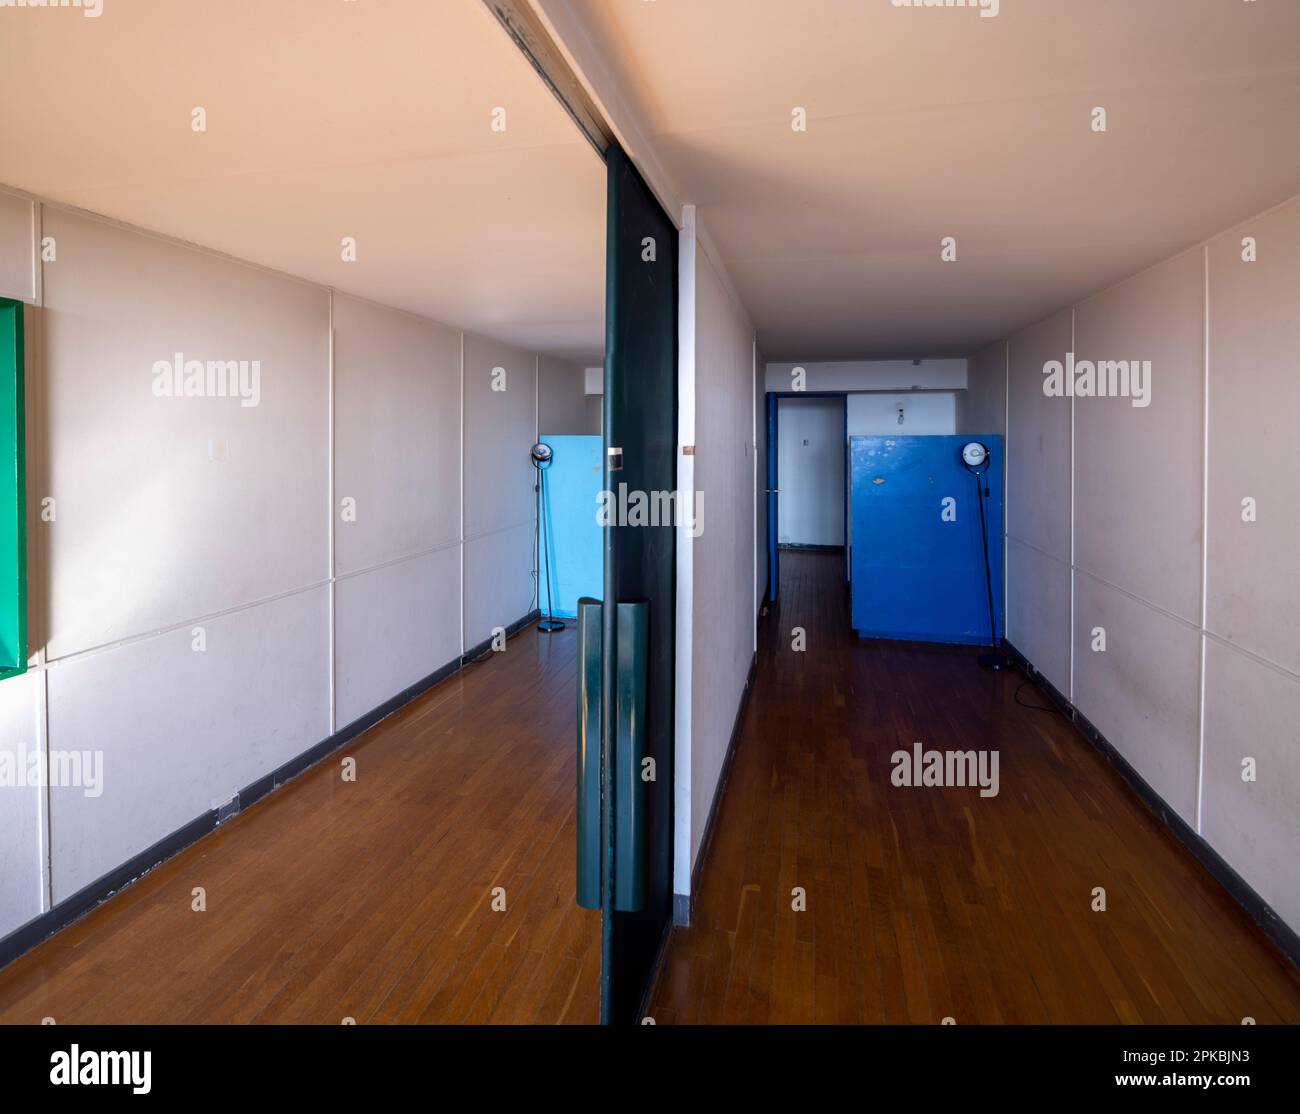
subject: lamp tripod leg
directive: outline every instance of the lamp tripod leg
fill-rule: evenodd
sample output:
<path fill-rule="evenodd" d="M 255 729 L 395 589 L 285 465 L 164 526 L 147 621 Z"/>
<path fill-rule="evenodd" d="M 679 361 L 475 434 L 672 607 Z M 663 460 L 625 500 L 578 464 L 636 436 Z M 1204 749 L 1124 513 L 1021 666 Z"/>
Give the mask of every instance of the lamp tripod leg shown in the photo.
<path fill-rule="evenodd" d="M 565 623 L 554 618 L 552 607 L 550 570 L 549 563 L 549 532 L 546 519 L 547 500 L 546 495 L 545 471 L 539 468 L 539 514 L 540 522 L 539 537 L 542 538 L 546 584 L 547 618 L 538 621 L 538 630 L 543 633 L 554 633 L 566 629 Z"/>

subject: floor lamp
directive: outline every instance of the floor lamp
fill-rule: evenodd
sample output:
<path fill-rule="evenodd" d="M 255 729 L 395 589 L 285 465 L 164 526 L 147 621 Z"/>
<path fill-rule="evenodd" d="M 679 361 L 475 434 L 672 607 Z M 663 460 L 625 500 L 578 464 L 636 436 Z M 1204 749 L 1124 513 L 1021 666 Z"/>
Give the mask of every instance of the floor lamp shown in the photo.
<path fill-rule="evenodd" d="M 977 493 L 983 550 L 990 630 L 990 652 L 978 656 L 978 663 L 981 667 L 999 671 L 1009 668 L 1012 663 L 1002 651 L 999 642 L 997 621 L 993 595 L 989 551 L 988 527 L 986 522 L 984 476 L 988 471 L 991 463 L 989 451 L 981 442 L 969 442 L 962 450 L 962 462 L 976 479 Z"/>
<path fill-rule="evenodd" d="M 555 619 L 552 607 L 549 556 L 550 545 L 549 508 L 546 487 L 546 473 L 553 461 L 553 449 L 548 445 L 539 441 L 531 449 L 531 460 L 537 474 L 535 488 L 537 499 L 538 533 L 542 557 L 542 566 L 545 571 L 546 606 L 547 618 L 538 621 L 538 630 L 544 633 L 553 633 L 567 629 L 563 621 Z"/>

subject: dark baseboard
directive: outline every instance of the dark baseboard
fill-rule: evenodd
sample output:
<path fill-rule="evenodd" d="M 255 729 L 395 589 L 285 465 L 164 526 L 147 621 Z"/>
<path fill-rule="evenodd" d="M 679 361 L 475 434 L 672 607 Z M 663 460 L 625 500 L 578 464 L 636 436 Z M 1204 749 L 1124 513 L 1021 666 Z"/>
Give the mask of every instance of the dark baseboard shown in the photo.
<path fill-rule="evenodd" d="M 1124 779 L 1145 805 L 1242 908 L 1294 965 L 1300 968 L 1300 937 L 1272 908 L 1150 785 L 1103 734 L 1010 642 L 1004 640 L 1004 649 L 1032 682 L 1042 690 L 1080 732 L 1107 760 Z"/>
<path fill-rule="evenodd" d="M 0 940 L 0 969 L 38 944 L 49 938 L 151 871 L 163 862 L 207 835 L 219 825 L 218 810 L 214 809 L 206 812 L 30 921 Z"/>
<path fill-rule="evenodd" d="M 738 705 L 727 749 L 715 789 L 700 847 L 692 872 L 690 896 L 673 893 L 673 925 L 685 927 L 691 923 L 695 902 L 699 889 L 701 873 L 714 835 L 718 813 L 731 770 L 744 716 L 756 676 L 757 652 L 752 655 L 747 677 Z"/>
<path fill-rule="evenodd" d="M 0 969 L 92 910 L 183 850 L 197 842 L 243 810 L 302 773 L 471 662 L 492 646 L 490 639 L 438 669 L 238 792 L 231 801 L 217 809 L 209 810 L 1 939 L 0 944 Z M 513 636 L 539 617 L 536 609 L 507 627 L 507 636 Z"/>
<path fill-rule="evenodd" d="M 489 638 L 470 648 L 463 654 L 459 661 L 460 667 L 471 663 L 482 657 L 491 650 L 493 639 Z M 522 629 L 538 619 L 541 614 L 541 610 L 535 608 L 526 615 L 505 628 L 507 638 L 512 637 Z"/>

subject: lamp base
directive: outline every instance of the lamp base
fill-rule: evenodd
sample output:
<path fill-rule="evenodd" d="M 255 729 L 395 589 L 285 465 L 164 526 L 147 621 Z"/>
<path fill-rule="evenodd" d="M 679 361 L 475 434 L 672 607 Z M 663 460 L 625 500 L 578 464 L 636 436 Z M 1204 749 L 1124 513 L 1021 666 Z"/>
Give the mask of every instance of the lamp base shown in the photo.
<path fill-rule="evenodd" d="M 543 633 L 555 633 L 566 629 L 566 624 L 562 621 L 551 618 L 539 620 L 537 626 L 539 631 Z"/>

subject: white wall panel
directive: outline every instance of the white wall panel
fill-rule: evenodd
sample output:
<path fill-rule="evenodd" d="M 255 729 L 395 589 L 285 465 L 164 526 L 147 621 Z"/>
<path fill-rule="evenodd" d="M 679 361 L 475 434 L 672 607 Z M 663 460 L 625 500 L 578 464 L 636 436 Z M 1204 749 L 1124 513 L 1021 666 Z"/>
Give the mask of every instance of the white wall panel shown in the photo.
<path fill-rule="evenodd" d="M 50 749 L 103 752 L 103 794 L 88 798 L 81 787 L 59 787 L 51 790 L 51 839 L 54 899 L 60 901 L 329 735 L 328 708 L 328 590 L 322 587 L 214 618 L 205 623 L 206 650 L 196 653 L 191 628 L 187 627 L 56 664 L 48 672 Z"/>
<path fill-rule="evenodd" d="M 30 303 L 34 301 L 33 264 L 34 243 L 33 238 L 33 203 L 25 198 L 0 190 L 0 296 L 19 300 Z"/>
<path fill-rule="evenodd" d="M 341 575 L 456 542 L 460 525 L 460 378 L 461 332 L 353 298 L 336 295 L 334 305 L 335 361 L 335 504 L 347 497 L 356 500 L 356 521 L 342 522 L 336 505 L 336 571 Z"/>
<path fill-rule="evenodd" d="M 1075 358 L 1090 361 L 1151 361 L 1149 405 L 1137 406 L 1124 397 L 1077 397 L 1075 401 L 1075 562 L 1079 567 L 1193 623 L 1200 622 L 1201 564 L 1204 305 L 1204 257 L 1199 249 L 1182 254 L 1080 304 L 1075 311 Z"/>
<path fill-rule="evenodd" d="M 26 770 L 29 755 L 42 752 L 37 687 L 45 683 L 41 672 L 30 672 L 0 682 L 0 798 L 0 938 L 43 912 L 45 891 L 43 865 L 42 800 L 46 790 L 31 782 Z"/>
<path fill-rule="evenodd" d="M 1012 537 L 1008 537 L 1006 547 L 1007 575 L 1006 624 L 1007 638 L 1062 694 L 1069 696 L 1071 687 L 1070 666 L 1071 619 L 1070 612 L 1070 568 L 1066 563 L 1023 544 Z"/>
<path fill-rule="evenodd" d="M 302 587 L 327 577 L 328 377 L 328 299 L 325 291 L 52 207 L 45 212 L 45 231 L 58 239 L 58 263 L 45 268 L 45 359 L 49 494 L 56 499 L 57 521 L 48 527 L 50 654 L 54 658 Z M 178 352 L 186 360 L 260 360 L 260 398 L 254 407 L 232 397 L 155 397 L 154 361 L 171 361 Z"/>
<path fill-rule="evenodd" d="M 864 435 L 902 436 L 949 435 L 957 432 L 957 392 L 937 392 L 899 393 L 897 394 L 869 393 L 849 394 L 846 399 L 849 436 Z M 903 425 L 898 424 L 899 407 L 903 410 Z"/>
<path fill-rule="evenodd" d="M 752 590 L 753 550 L 753 329 L 701 246 L 696 253 L 695 441 L 694 483 L 703 500 L 703 533 L 693 544 L 693 615 L 691 740 L 691 865 L 698 855 L 753 654 L 754 615 Z"/>
<path fill-rule="evenodd" d="M 1300 310 L 1296 307 L 1300 281 L 1300 202 L 1299 198 L 1211 242 L 1209 264 L 1210 352 L 1208 585 L 1207 626 L 1212 632 L 1300 674 L 1300 526 L 1296 450 L 1300 426 Z M 1258 246 L 1258 262 L 1246 263 L 1241 260 L 1242 238 L 1253 235 Z M 1255 499 L 1256 522 L 1242 520 L 1243 498 Z"/>
<path fill-rule="evenodd" d="M 1193 826 L 1196 822 L 1199 740 L 1199 631 L 1084 574 L 1076 576 L 1074 704 L 1168 804 Z M 1096 627 L 1105 629 L 1106 651 L 1091 650 Z"/>
<path fill-rule="evenodd" d="M 460 546 L 454 546 L 343 578 L 336 585 L 336 651 L 337 723 L 342 728 L 460 656 Z"/>
<path fill-rule="evenodd" d="M 536 435 L 536 357 L 514 347 L 469 333 L 465 334 L 464 379 L 465 411 L 465 537 L 472 537 L 534 520 L 533 467 L 528 454 Z M 495 367 L 504 369 L 505 390 L 492 390 Z"/>
<path fill-rule="evenodd" d="M 538 428 L 541 436 L 556 435 L 582 435 L 599 433 L 599 420 L 593 425 L 585 391 L 586 371 L 583 365 L 541 355 L 538 359 Z"/>
<path fill-rule="evenodd" d="M 1208 639 L 1206 648 L 1205 745 L 1203 801 L 1203 834 L 1227 861 L 1292 927 L 1300 926 L 1300 750 L 1300 681 Z M 1256 781 L 1243 781 L 1243 759 L 1254 758 Z"/>
<path fill-rule="evenodd" d="M 915 389 L 961 389 L 967 386 L 967 359 L 958 359 L 825 361 L 772 362 L 765 365 L 766 391 L 787 392 L 792 390 L 792 372 L 797 366 L 804 369 L 804 389 L 810 391 L 852 391 L 875 390 L 904 391 Z"/>
<path fill-rule="evenodd" d="M 507 627 L 524 616 L 534 606 L 533 583 L 535 529 L 532 521 L 496 533 L 468 539 L 465 544 L 464 567 L 464 644 L 467 651 L 490 638 L 494 627 Z"/>
<path fill-rule="evenodd" d="M 965 405 L 957 432 L 976 434 L 1004 434 L 1006 430 L 1007 343 L 1002 341 L 983 349 L 969 359 Z"/>
<path fill-rule="evenodd" d="M 1064 397 L 1048 397 L 1044 392 L 1044 363 L 1053 360 L 1064 361 L 1072 340 L 1072 310 L 1064 310 L 1020 332 L 1010 339 L 1007 432 L 1007 490 L 1006 523 L 1007 533 L 1067 562 L 1071 561 L 1070 538 L 1071 399 Z"/>

